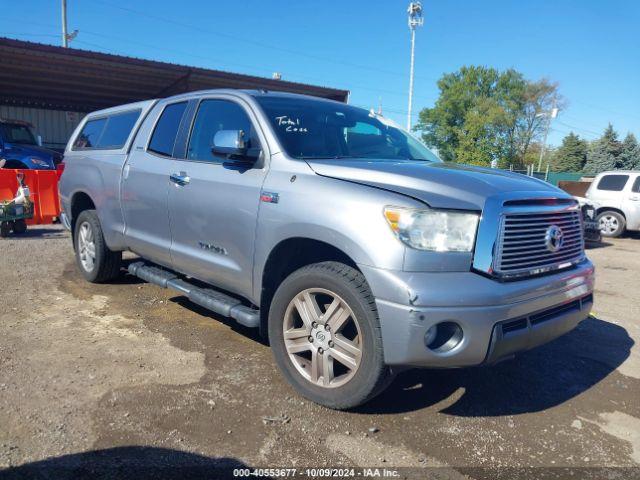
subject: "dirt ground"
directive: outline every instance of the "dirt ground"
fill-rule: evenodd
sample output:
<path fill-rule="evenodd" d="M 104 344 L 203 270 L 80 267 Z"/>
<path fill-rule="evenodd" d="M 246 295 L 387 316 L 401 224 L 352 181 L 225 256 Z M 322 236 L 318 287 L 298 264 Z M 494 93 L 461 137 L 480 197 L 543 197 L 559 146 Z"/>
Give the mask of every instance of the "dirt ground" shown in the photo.
<path fill-rule="evenodd" d="M 619 238 L 588 252 L 598 269 L 594 315 L 572 332 L 547 345 L 490 368 L 409 371 L 400 375 L 383 395 L 354 412 L 333 412 L 298 397 L 279 375 L 270 352 L 253 332 L 206 312 L 174 293 L 124 275 L 117 284 L 93 285 L 82 280 L 75 266 L 68 234 L 59 226 L 32 228 L 25 237 L 0 240 L 0 470 L 0 475 L 25 476 L 37 471 L 99 472 L 99 465 L 113 465 L 123 475 L 149 467 L 230 466 L 269 467 L 412 467 L 406 473 L 430 466 L 439 479 L 482 476 L 484 471 L 467 469 L 484 466 L 500 473 L 502 467 L 573 467 L 585 473 L 596 467 L 640 467 L 640 287 L 640 238 Z M 616 478 L 640 470 L 611 470 Z"/>

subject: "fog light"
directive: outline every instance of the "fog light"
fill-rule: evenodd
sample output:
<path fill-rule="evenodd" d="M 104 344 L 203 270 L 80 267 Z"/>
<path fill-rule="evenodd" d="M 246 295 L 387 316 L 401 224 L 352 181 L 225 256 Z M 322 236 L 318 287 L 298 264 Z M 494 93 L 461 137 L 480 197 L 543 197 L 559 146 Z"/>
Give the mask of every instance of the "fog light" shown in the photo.
<path fill-rule="evenodd" d="M 437 325 L 433 325 L 427 330 L 425 334 L 424 339 L 425 346 L 429 347 L 429 346 L 435 339 L 437 335 Z"/>
<path fill-rule="evenodd" d="M 443 353 L 451 350 L 458 346 L 462 340 L 463 336 L 463 330 L 457 323 L 448 321 L 436 324 L 429 328 L 425 334 L 424 339 L 425 346 L 429 349 L 437 353 Z"/>

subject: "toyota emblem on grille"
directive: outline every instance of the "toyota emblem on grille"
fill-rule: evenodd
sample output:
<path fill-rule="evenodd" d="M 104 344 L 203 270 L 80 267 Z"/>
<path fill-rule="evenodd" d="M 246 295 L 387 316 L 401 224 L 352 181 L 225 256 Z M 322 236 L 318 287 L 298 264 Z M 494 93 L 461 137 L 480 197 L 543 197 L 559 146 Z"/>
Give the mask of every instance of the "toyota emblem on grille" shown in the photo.
<path fill-rule="evenodd" d="M 554 253 L 560 250 L 563 244 L 564 240 L 564 235 L 561 229 L 555 225 L 551 225 L 547 230 L 545 236 L 545 246 L 550 252 Z"/>

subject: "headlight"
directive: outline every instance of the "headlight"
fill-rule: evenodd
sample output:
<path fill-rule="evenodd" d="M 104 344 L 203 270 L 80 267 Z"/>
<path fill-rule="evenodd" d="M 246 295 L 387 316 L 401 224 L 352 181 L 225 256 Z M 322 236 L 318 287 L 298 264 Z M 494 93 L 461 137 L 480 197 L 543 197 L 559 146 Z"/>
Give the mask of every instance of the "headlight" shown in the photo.
<path fill-rule="evenodd" d="M 425 209 L 411 209 L 399 207 L 385 207 L 384 215 L 392 230 L 403 243 L 415 249 L 444 252 L 448 251 L 469 252 L 473 249 L 479 218 L 479 214 Z"/>
<path fill-rule="evenodd" d="M 50 164 L 47 162 L 43 160 L 36 158 L 32 158 L 30 159 L 32 163 L 38 166 L 45 167 L 50 167 Z"/>

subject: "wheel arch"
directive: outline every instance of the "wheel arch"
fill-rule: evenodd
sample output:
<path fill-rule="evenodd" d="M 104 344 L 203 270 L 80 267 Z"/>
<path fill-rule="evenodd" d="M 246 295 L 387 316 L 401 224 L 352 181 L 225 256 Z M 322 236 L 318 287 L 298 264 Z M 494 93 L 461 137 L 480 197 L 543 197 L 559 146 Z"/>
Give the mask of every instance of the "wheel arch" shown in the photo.
<path fill-rule="evenodd" d="M 79 215 L 85 210 L 96 209 L 96 204 L 90 195 L 83 191 L 77 191 L 72 195 L 70 205 L 70 218 L 72 237 L 75 249 L 75 234 L 74 236 L 76 222 Z"/>
<path fill-rule="evenodd" d="M 342 250 L 324 241 L 303 237 L 293 237 L 280 241 L 270 252 L 265 263 L 260 280 L 261 289 L 260 298 L 261 323 L 260 332 L 266 338 L 268 315 L 270 305 L 274 294 L 281 282 L 289 275 L 300 268 L 310 264 L 326 261 L 335 261 L 346 264 L 359 271 L 356 262 Z"/>
<path fill-rule="evenodd" d="M 624 217 L 626 221 L 626 216 L 624 212 L 623 211 L 619 209 L 614 207 L 605 206 L 597 209 L 596 214 L 597 215 L 599 215 L 607 211 L 612 211 L 618 213 Z"/>

